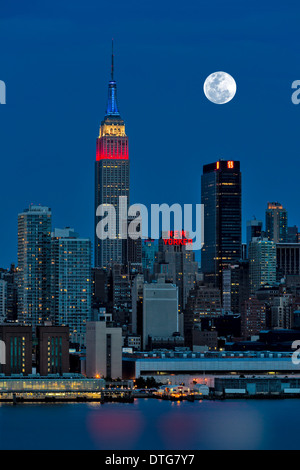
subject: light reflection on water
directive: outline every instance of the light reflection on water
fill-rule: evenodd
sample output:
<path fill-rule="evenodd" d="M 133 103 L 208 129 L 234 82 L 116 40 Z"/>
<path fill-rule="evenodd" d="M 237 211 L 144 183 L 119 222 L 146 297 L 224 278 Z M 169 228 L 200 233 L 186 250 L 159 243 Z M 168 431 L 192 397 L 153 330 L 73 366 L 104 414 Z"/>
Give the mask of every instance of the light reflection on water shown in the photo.
<path fill-rule="evenodd" d="M 274 400 L 237 400 L 189 402 L 171 402 L 152 399 L 140 399 L 131 404 L 107 403 L 103 405 L 98 403 L 50 404 L 22 404 L 15 406 L 4 404 L 0 407 L 0 449 L 98 449 L 111 450 L 132 449 L 158 450 L 231 449 L 300 449 L 297 436 L 297 432 L 300 415 L 300 399 Z"/>

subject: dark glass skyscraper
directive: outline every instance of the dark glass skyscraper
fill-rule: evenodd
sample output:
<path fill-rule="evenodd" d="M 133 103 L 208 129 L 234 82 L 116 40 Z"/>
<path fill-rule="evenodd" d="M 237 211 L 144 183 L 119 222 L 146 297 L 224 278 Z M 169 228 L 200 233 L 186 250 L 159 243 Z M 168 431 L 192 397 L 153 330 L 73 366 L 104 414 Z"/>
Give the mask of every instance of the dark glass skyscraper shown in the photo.
<path fill-rule="evenodd" d="M 201 260 L 202 270 L 205 275 L 205 280 L 212 283 L 217 287 L 222 288 L 222 271 L 224 267 L 233 261 L 241 258 L 241 182 L 240 161 L 231 161 L 219 160 L 217 162 L 203 166 L 203 171 L 201 187 L 201 202 L 204 206 L 204 245 L 202 249 Z"/>
<path fill-rule="evenodd" d="M 268 206 L 266 212 L 266 232 L 268 239 L 273 241 L 276 243 L 286 243 L 288 236 L 288 224 L 287 217 L 288 219 L 287 211 L 280 203 L 276 202 L 268 202 Z"/>
<path fill-rule="evenodd" d="M 108 88 L 108 103 L 104 119 L 101 123 L 97 145 L 95 171 L 95 267 L 108 268 L 115 263 L 122 264 L 122 250 L 121 227 L 119 222 L 120 206 L 120 196 L 127 196 L 127 208 L 129 204 L 129 166 L 128 139 L 125 132 L 125 124 L 119 113 L 117 102 L 117 89 L 113 74 L 114 70 L 113 63 L 113 54 L 112 57 L 112 65 L 111 78 Z M 100 204 L 108 204 L 113 205 L 116 211 L 116 235 L 115 239 L 108 239 L 102 240 L 97 237 L 96 230 L 100 217 L 96 216 L 96 210 Z"/>

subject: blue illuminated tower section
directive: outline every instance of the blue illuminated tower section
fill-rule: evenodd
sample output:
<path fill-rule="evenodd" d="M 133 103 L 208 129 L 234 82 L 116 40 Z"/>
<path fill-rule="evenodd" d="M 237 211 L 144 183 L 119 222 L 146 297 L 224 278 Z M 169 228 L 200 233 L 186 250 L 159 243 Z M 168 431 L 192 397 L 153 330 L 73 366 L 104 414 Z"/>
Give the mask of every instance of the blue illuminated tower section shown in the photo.
<path fill-rule="evenodd" d="M 123 260 L 122 253 L 123 246 L 120 236 L 121 227 L 119 221 L 120 206 L 119 201 L 120 196 L 127 196 L 127 208 L 129 204 L 129 165 L 128 138 L 125 132 L 125 124 L 119 113 L 117 101 L 117 86 L 114 77 L 114 56 L 112 52 L 111 80 L 108 85 L 108 103 L 104 119 L 101 123 L 97 144 L 95 170 L 95 267 L 99 267 L 109 269 L 115 264 L 121 264 Z M 97 225 L 101 219 L 101 217 L 96 216 L 96 209 L 103 204 L 108 204 L 113 205 L 116 211 L 116 238 L 102 240 L 97 237 L 96 230 Z"/>

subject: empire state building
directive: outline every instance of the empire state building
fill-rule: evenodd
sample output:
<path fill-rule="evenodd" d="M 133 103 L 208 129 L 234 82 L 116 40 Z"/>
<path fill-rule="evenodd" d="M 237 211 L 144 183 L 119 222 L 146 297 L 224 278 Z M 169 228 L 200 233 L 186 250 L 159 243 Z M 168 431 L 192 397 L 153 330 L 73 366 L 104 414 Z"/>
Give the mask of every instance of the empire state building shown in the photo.
<path fill-rule="evenodd" d="M 111 79 L 108 85 L 108 103 L 104 119 L 101 123 L 96 149 L 95 176 L 95 267 L 110 268 L 114 263 L 122 264 L 122 240 L 120 235 L 121 229 L 119 219 L 120 209 L 119 196 L 127 196 L 127 207 L 129 204 L 129 163 L 128 138 L 125 132 L 125 124 L 120 115 L 117 102 L 117 86 L 114 77 L 114 56 L 112 53 Z M 97 225 L 101 219 L 96 213 L 98 206 L 108 204 L 113 205 L 116 212 L 116 237 L 113 239 L 107 238 L 102 240 L 97 237 L 96 230 Z"/>

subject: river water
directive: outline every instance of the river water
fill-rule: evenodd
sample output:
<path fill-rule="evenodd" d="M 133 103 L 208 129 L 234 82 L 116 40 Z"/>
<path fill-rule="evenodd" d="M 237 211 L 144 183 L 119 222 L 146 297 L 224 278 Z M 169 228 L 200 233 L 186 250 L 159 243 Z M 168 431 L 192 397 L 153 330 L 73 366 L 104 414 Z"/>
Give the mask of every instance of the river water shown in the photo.
<path fill-rule="evenodd" d="M 145 450 L 185 450 L 208 449 L 300 449 L 300 442 L 298 432 L 300 420 L 300 399 L 245 400 L 201 401 L 192 403 L 184 401 L 179 403 L 152 399 L 135 399 L 133 404 L 104 403 L 104 405 L 84 403 L 56 404 L 20 404 L 16 405 L 0 404 L 0 449 L 62 449 Z"/>

